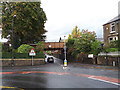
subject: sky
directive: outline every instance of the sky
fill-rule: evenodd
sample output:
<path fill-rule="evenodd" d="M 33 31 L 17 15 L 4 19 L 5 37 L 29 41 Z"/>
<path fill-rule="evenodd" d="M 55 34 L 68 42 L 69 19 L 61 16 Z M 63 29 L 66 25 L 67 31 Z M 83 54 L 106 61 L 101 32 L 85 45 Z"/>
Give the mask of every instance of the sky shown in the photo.
<path fill-rule="evenodd" d="M 46 41 L 47 42 L 58 42 L 60 37 L 61 37 L 63 40 L 65 35 L 67 40 L 68 35 L 71 34 L 72 31 L 75 26 L 79 26 L 78 27 L 80 30 L 85 29 L 85 30 L 88 29 L 90 31 L 95 31 L 97 35 L 97 37 L 103 37 L 103 24 L 107 23 L 110 20 L 118 15 L 118 3 L 120 0 L 41 0 L 41 6 L 45 12 L 47 17 L 47 20 L 45 24 L 45 28 L 48 32 L 45 35 L 47 36 Z M 6 41 L 5 39 L 1 39 L 0 37 L 0 42 Z"/>
<path fill-rule="evenodd" d="M 45 28 L 48 32 L 44 35 L 48 35 L 47 36 L 46 42 L 58 42 L 60 37 L 61 37 L 63 40 L 65 35 L 67 40 L 68 35 L 72 32 L 72 31 L 75 26 L 79 26 L 78 27 L 80 30 L 85 29 L 85 30 L 88 29 L 90 31 L 95 31 L 97 35 L 98 38 L 103 37 L 103 24 L 107 23 L 110 20 L 118 15 L 118 3 L 120 0 L 41 0 L 41 6 L 45 12 L 47 17 L 47 21 L 45 25 Z"/>

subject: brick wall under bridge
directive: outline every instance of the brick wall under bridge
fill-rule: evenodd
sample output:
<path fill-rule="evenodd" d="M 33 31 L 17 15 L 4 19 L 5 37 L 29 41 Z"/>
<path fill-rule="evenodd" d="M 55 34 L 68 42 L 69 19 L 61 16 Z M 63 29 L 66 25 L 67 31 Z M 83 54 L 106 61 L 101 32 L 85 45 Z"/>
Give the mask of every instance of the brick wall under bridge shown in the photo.
<path fill-rule="evenodd" d="M 56 51 L 57 50 L 61 52 L 62 49 L 63 51 L 64 47 L 64 42 L 44 42 L 44 51 Z M 31 46 L 36 47 L 38 45 L 36 44 L 30 44 Z"/>

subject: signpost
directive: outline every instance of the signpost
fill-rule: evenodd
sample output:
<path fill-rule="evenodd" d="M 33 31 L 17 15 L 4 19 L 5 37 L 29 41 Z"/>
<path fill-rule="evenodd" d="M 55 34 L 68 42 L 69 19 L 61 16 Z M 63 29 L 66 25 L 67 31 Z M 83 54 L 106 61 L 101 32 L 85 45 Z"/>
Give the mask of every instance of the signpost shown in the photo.
<path fill-rule="evenodd" d="M 33 58 L 33 56 L 37 55 L 36 54 L 33 48 L 32 48 L 29 54 L 29 56 L 32 56 L 32 67 L 34 65 Z"/>

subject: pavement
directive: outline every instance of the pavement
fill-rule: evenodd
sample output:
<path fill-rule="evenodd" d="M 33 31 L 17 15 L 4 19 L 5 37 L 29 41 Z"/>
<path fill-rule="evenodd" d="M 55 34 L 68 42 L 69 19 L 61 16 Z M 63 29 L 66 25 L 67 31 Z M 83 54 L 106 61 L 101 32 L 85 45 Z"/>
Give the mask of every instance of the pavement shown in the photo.
<path fill-rule="evenodd" d="M 79 67 L 77 66 L 81 67 L 92 68 L 100 69 L 113 70 L 117 71 L 120 70 L 120 68 L 116 66 L 109 66 L 101 65 L 91 64 L 87 64 L 75 63 L 68 63 L 71 65 L 75 67 Z"/>

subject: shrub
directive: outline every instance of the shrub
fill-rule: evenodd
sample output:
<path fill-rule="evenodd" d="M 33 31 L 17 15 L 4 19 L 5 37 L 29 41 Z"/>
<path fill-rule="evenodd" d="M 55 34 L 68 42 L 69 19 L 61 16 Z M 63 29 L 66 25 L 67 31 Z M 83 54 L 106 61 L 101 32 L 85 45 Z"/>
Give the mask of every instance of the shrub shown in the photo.
<path fill-rule="evenodd" d="M 35 48 L 31 46 L 26 44 L 22 44 L 18 49 L 18 53 L 29 53 L 32 47 L 33 49 Z"/>
<path fill-rule="evenodd" d="M 37 53 L 43 53 L 44 49 L 44 42 L 38 42 L 38 43 L 35 49 Z"/>
<path fill-rule="evenodd" d="M 109 48 L 105 50 L 108 52 L 117 52 L 118 50 L 118 48 Z"/>

